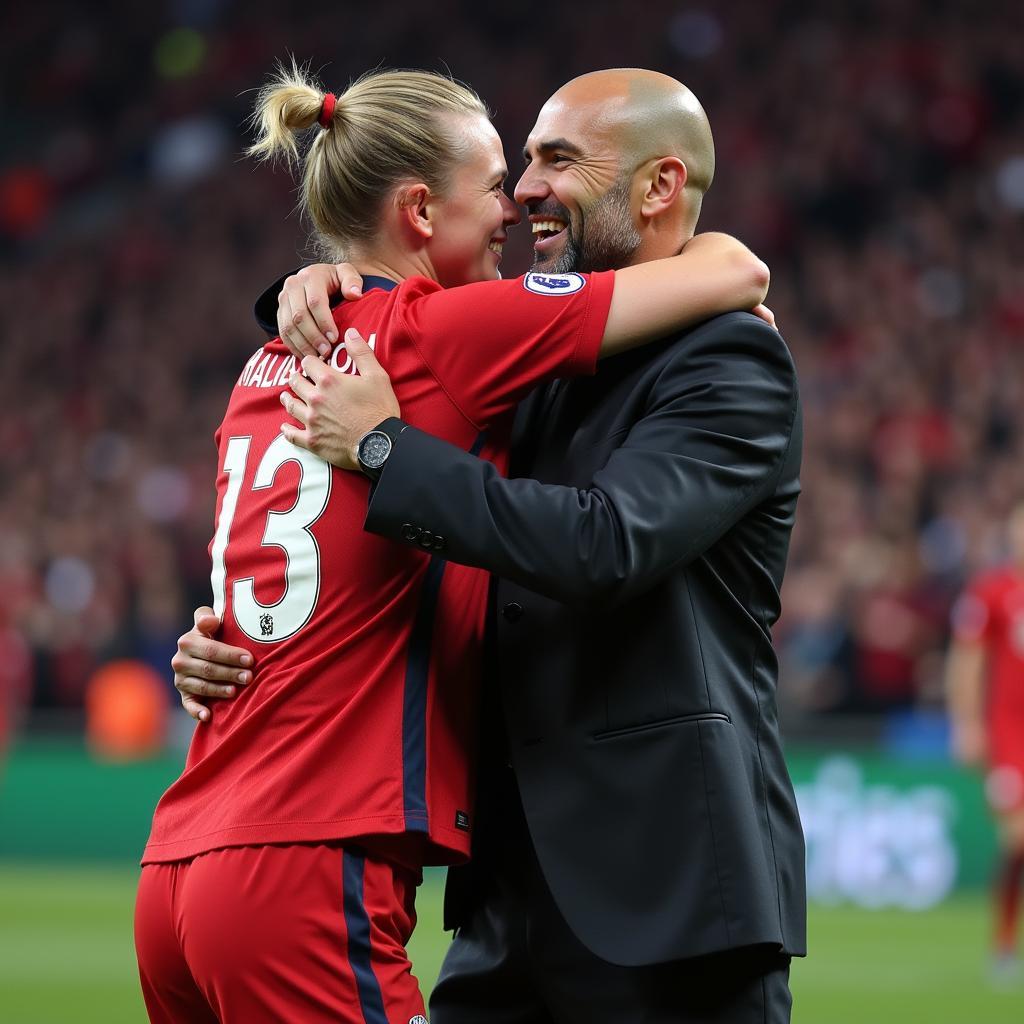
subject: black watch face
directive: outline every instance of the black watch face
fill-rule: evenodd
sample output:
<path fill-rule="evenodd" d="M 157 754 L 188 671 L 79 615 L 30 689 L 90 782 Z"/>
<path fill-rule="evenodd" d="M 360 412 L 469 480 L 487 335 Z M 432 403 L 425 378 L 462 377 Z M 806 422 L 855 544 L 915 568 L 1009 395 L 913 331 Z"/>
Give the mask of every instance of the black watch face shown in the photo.
<path fill-rule="evenodd" d="M 373 431 L 363 438 L 359 447 L 359 460 L 366 467 L 370 469 L 380 469 L 384 464 L 391 450 L 392 444 L 390 437 L 381 431 Z"/>

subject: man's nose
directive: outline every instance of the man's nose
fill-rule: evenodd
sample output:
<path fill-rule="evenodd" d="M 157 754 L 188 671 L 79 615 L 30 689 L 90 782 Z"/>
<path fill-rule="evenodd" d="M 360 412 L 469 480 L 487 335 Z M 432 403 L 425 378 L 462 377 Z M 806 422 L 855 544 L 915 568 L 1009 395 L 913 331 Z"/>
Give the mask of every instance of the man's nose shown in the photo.
<path fill-rule="evenodd" d="M 523 174 L 515 187 L 514 194 L 516 202 L 523 206 L 541 201 L 550 195 L 550 190 L 543 176 L 528 168 Z"/>

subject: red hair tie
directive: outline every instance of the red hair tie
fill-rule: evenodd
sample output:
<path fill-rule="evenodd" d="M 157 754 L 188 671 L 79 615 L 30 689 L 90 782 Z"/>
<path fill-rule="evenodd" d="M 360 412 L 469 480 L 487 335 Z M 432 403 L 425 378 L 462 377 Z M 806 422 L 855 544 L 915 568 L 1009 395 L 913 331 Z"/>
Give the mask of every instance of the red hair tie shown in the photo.
<path fill-rule="evenodd" d="M 336 106 L 337 98 L 334 93 L 325 93 L 321 110 L 319 117 L 319 123 L 322 128 L 328 128 Z"/>

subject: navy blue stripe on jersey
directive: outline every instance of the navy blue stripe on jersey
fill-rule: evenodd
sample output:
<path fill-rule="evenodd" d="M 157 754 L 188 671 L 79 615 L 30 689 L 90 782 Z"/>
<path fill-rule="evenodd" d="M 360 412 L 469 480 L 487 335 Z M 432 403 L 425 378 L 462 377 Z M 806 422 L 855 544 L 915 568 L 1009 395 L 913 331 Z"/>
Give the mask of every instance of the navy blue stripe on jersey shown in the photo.
<path fill-rule="evenodd" d="M 378 288 L 386 291 L 390 291 L 398 287 L 398 283 L 389 279 L 375 275 L 363 275 L 362 278 L 364 293 L 374 288 Z"/>
<path fill-rule="evenodd" d="M 445 560 L 435 555 L 431 557 L 423 583 L 418 611 L 411 635 L 405 680 L 403 708 L 403 771 L 405 827 L 407 831 L 429 832 L 426 799 L 426 710 L 433 627 L 439 592 L 446 564 Z"/>
<path fill-rule="evenodd" d="M 371 928 L 364 901 L 364 878 L 365 864 L 363 856 L 342 850 L 343 890 L 343 905 L 347 936 L 348 958 L 357 986 L 364 1024 L 388 1024 L 379 982 L 372 968 L 371 943 Z"/>
<path fill-rule="evenodd" d="M 426 734 L 427 700 L 434 623 L 439 593 L 447 562 L 435 554 L 430 560 L 425 576 L 416 617 L 411 634 L 404 687 L 403 712 L 403 774 L 405 831 L 425 833 L 429 831 L 426 791 Z M 468 453 L 478 456 L 485 442 L 485 433 L 480 433 Z"/>

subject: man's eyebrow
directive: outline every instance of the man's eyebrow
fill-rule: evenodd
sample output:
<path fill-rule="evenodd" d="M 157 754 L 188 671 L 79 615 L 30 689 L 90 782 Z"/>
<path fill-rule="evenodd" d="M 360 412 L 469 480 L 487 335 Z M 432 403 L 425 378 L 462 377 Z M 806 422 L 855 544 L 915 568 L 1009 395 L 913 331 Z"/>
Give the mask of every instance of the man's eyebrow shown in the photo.
<path fill-rule="evenodd" d="M 584 155 L 583 150 L 575 144 L 564 138 L 555 138 L 557 139 L 547 140 L 537 143 L 535 149 L 542 154 L 547 154 L 553 151 L 561 151 L 571 156 L 580 157 Z M 523 152 L 524 161 L 529 163 L 531 158 L 528 149 L 524 147 Z"/>

